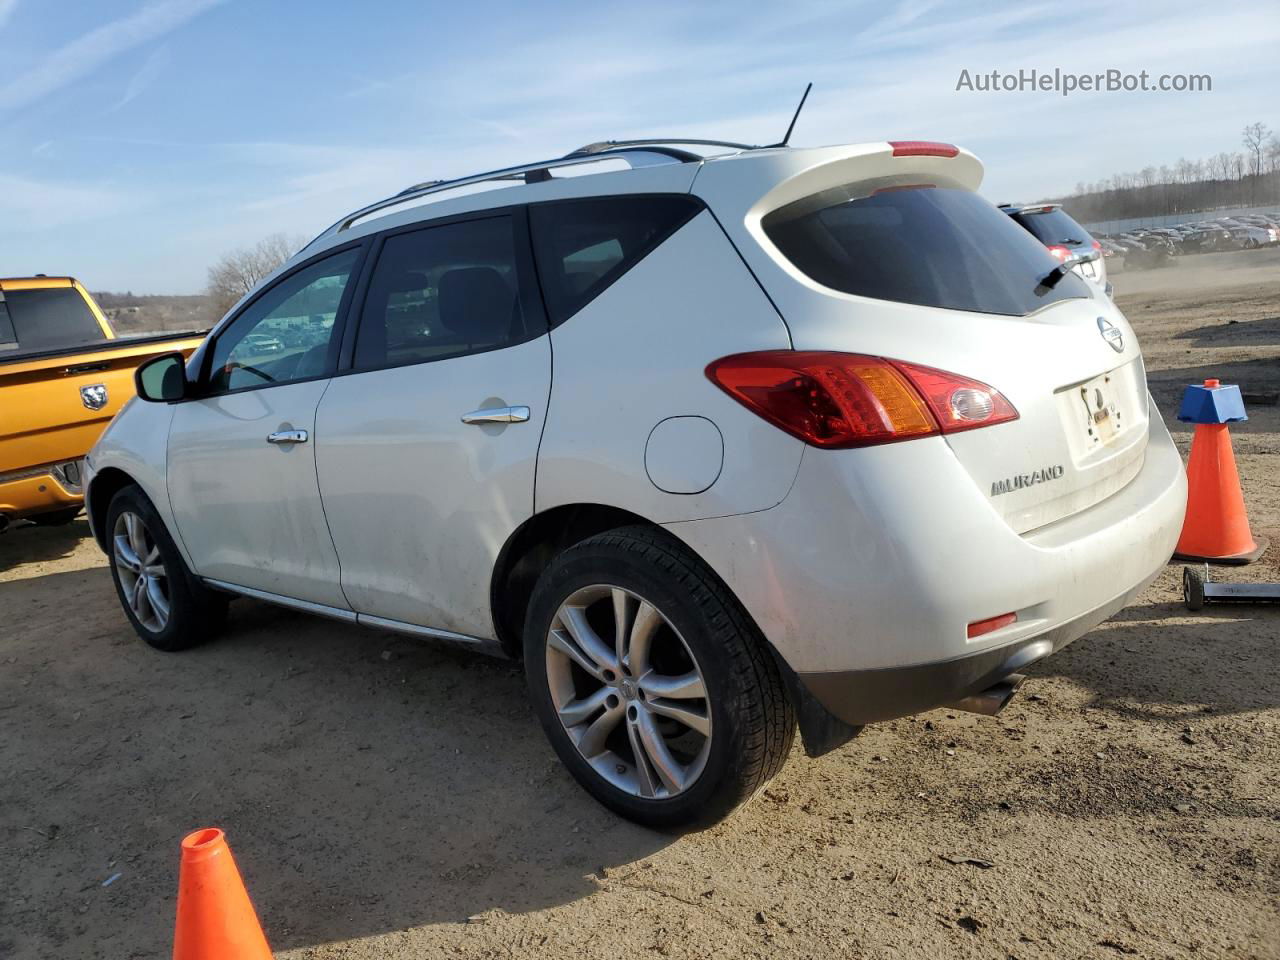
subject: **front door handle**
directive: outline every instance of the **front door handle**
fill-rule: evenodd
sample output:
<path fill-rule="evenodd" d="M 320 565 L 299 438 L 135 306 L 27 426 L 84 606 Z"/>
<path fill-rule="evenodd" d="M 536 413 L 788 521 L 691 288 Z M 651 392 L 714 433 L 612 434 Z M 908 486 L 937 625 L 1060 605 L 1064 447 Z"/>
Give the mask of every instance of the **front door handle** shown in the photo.
<path fill-rule="evenodd" d="M 518 405 L 513 406 L 489 408 L 470 412 L 462 415 L 461 419 L 464 424 L 510 423 L 525 422 L 530 419 L 531 413 L 529 406 Z"/>
<path fill-rule="evenodd" d="M 279 445 L 288 445 L 308 442 L 308 434 L 306 430 L 294 430 L 284 430 L 271 433 L 266 438 L 268 443 Z"/>

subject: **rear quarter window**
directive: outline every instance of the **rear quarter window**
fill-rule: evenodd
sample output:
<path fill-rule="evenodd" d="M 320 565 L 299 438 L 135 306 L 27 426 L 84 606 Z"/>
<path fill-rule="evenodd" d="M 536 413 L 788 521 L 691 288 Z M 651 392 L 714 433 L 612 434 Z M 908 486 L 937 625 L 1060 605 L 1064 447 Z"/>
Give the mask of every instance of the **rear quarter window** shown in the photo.
<path fill-rule="evenodd" d="M 700 201 L 685 195 L 627 195 L 537 204 L 528 208 L 536 262 L 552 327 L 578 312 L 702 209 Z"/>
<path fill-rule="evenodd" d="M 16 336 L 12 321 L 9 315 L 7 305 L 3 299 L 4 294 L 0 293 L 0 353 L 17 349 L 19 345 Z"/>
<path fill-rule="evenodd" d="M 1090 296 L 1085 281 L 1069 273 L 1050 288 L 1041 283 L 1059 263 L 1041 244 L 996 207 L 971 191 L 948 182 L 906 183 L 896 178 L 848 185 L 821 192 L 771 212 L 762 221 L 763 230 L 784 257 L 809 278 L 833 290 L 868 298 L 956 310 L 1016 316 L 1024 316 L 1057 301 Z"/>

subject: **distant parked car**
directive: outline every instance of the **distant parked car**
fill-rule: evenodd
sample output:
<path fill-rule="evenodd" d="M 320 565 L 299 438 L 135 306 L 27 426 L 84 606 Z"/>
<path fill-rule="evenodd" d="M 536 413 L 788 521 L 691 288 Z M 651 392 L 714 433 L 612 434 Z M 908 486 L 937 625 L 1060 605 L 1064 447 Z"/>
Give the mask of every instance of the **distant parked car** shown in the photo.
<path fill-rule="evenodd" d="M 1092 236 L 1056 203 L 1039 203 L 1035 204 L 1003 204 L 999 208 L 1044 244 L 1049 251 L 1061 262 L 1070 265 L 1073 272 L 1110 295 L 1111 286 L 1107 281 L 1105 262 L 1103 258 L 1101 243 Z"/>
<path fill-rule="evenodd" d="M 1202 223 L 1195 225 L 1196 235 L 1200 238 L 1201 252 L 1216 252 L 1225 250 L 1234 249 L 1234 242 L 1229 231 L 1217 223 Z"/>
<path fill-rule="evenodd" d="M 244 353 L 249 354 L 260 354 L 278 352 L 284 349 L 284 344 L 279 337 L 262 334 L 250 334 L 244 340 Z"/>
<path fill-rule="evenodd" d="M 1146 232 L 1140 233 L 1134 232 L 1123 235 L 1131 250 L 1125 261 L 1126 268 L 1145 269 L 1160 267 L 1168 263 L 1173 254 L 1172 244 L 1165 238 Z"/>
<path fill-rule="evenodd" d="M 1239 218 L 1245 226 L 1254 227 L 1267 233 L 1266 245 L 1280 243 L 1280 230 L 1278 230 L 1277 223 L 1280 218 L 1274 218 L 1258 215 Z"/>
<path fill-rule="evenodd" d="M 1275 234 L 1274 229 L 1268 230 L 1249 224 L 1241 224 L 1238 226 L 1230 228 L 1229 233 L 1235 238 L 1242 249 L 1254 249 L 1274 243 Z"/>

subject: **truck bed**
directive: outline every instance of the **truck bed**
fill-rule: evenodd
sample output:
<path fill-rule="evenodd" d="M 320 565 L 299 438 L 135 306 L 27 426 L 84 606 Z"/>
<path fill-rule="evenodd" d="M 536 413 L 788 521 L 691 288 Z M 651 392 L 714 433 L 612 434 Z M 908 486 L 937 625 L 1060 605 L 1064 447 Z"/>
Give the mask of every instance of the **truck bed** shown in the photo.
<path fill-rule="evenodd" d="M 133 370 L 152 357 L 178 350 L 188 356 L 205 337 L 201 332 L 180 332 L 106 340 L 74 347 L 32 352 L 0 352 L 0 515 L 8 520 L 74 508 L 82 501 L 78 481 L 78 464 L 115 414 L 134 394 Z"/>

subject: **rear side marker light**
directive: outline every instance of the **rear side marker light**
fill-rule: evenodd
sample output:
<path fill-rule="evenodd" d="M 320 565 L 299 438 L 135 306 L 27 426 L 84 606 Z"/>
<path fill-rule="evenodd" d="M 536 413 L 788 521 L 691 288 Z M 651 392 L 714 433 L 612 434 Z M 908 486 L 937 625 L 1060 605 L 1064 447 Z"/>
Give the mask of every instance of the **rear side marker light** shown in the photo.
<path fill-rule="evenodd" d="M 972 639 L 990 633 L 1016 622 L 1018 616 L 1013 611 L 1002 615 L 971 623 L 967 627 L 967 638 Z"/>
<path fill-rule="evenodd" d="M 705 371 L 709 379 L 740 403 L 779 428 L 813 446 L 829 449 L 862 447 L 987 426 L 1016 419 L 1019 414 L 1000 392 L 981 382 L 932 368 L 873 356 L 834 352 L 781 350 L 732 355 L 710 363 Z"/>
<path fill-rule="evenodd" d="M 934 156 L 951 158 L 958 156 L 959 148 L 950 144 L 940 142 L 911 140 L 911 141 L 888 141 L 892 149 L 892 157 L 907 157 Z"/>

